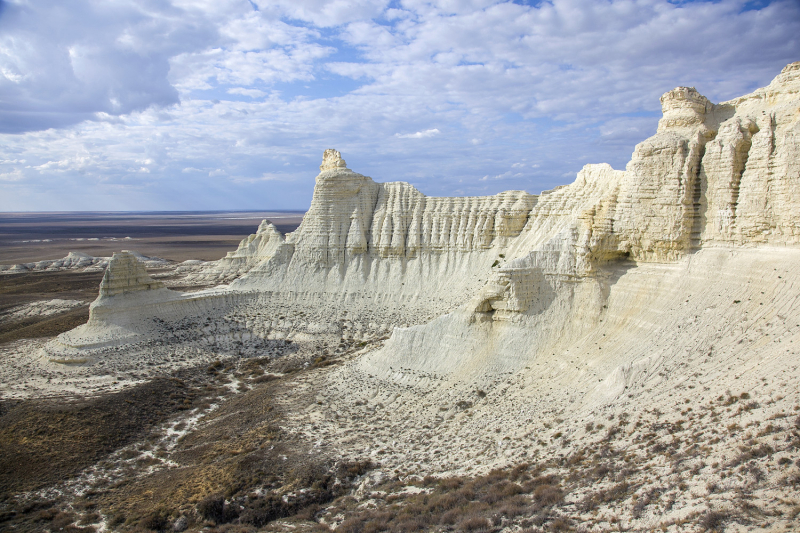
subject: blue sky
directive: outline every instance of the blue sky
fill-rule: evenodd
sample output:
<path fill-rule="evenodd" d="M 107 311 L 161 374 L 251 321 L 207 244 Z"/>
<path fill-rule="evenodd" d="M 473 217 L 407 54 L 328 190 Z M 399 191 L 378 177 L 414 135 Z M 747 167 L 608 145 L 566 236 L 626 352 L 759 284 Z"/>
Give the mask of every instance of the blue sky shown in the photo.
<path fill-rule="evenodd" d="M 655 0 L 572 0 L 499 2 L 491 0 L 178 0 L 168 1 L 0 0 L 0 211 L 63 210 L 303 209 L 308 206 L 323 149 L 338 148 L 352 169 L 382 181 L 409 181 L 427 195 L 485 195 L 516 188 L 536 193 L 571 181 L 584 164 L 606 162 L 623 169 L 636 143 L 653 134 L 660 114 L 659 96 L 677 85 L 693 86 L 716 103 L 765 86 L 787 63 L 800 60 L 800 4 L 795 1 L 670 2 Z"/>

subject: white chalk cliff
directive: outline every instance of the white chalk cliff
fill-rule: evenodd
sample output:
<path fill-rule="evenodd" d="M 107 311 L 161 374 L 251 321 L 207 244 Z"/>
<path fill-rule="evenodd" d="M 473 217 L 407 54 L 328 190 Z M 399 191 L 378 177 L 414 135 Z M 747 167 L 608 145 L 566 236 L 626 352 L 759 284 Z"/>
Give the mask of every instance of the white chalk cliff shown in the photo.
<path fill-rule="evenodd" d="M 430 198 L 405 182 L 379 183 L 348 168 L 337 150 L 325 150 L 310 208 L 297 231 L 284 236 L 267 220 L 226 257 L 195 272 L 196 280 L 229 283 L 206 291 L 185 294 L 157 287 L 124 257 L 111 262 L 103 290 L 86 327 L 63 335 L 47 347 L 48 353 L 101 356 L 103 347 L 159 337 L 164 323 L 187 323 L 207 345 L 223 342 L 207 321 L 234 313 L 242 316 L 239 339 L 333 337 L 365 338 L 393 331 L 385 347 L 361 358 L 346 370 L 425 388 L 434 374 L 463 384 L 490 379 L 500 373 L 521 371 L 534 361 L 553 365 L 567 354 L 587 353 L 585 343 L 596 343 L 599 336 L 615 335 L 618 342 L 589 358 L 596 371 L 586 378 L 586 397 L 616 397 L 643 372 L 683 349 L 683 344 L 703 345 L 722 342 L 720 330 L 683 328 L 672 353 L 649 350 L 644 342 L 658 328 L 686 318 L 672 308 L 688 294 L 707 293 L 706 305 L 723 320 L 733 319 L 726 307 L 733 293 L 748 283 L 758 284 L 759 269 L 791 266 L 800 256 L 800 62 L 786 66 L 769 86 L 728 102 L 713 104 L 693 88 L 679 87 L 661 96 L 663 116 L 654 135 L 637 146 L 625 170 L 615 170 L 606 164 L 585 165 L 573 183 L 537 196 L 514 190 L 488 197 Z M 565 384 L 580 378 L 577 374 L 564 372 Z M 796 309 L 796 288 L 792 294 L 787 308 Z"/>

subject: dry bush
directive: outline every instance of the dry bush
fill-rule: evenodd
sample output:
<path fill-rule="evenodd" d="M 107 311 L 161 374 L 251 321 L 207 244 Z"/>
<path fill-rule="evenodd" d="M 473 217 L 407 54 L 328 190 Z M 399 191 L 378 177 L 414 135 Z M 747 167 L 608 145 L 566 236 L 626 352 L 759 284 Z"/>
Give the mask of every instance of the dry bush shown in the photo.
<path fill-rule="evenodd" d="M 438 489 L 443 491 L 450 490 L 458 489 L 464 484 L 465 480 L 460 477 L 453 477 L 451 478 L 444 478 L 439 481 L 438 485 Z"/>
<path fill-rule="evenodd" d="M 238 512 L 236 508 L 225 503 L 224 497 L 218 493 L 207 497 L 197 504 L 197 510 L 201 517 L 219 524 L 230 522 L 238 517 Z"/>
<path fill-rule="evenodd" d="M 523 488 L 524 492 L 529 493 L 534 491 L 538 486 L 543 485 L 558 485 L 559 480 L 558 476 L 551 474 L 544 476 L 538 476 L 528 481 L 523 484 Z"/>
<path fill-rule="evenodd" d="M 772 447 L 765 443 L 758 446 L 750 448 L 743 448 L 741 453 L 730 462 L 728 466 L 730 467 L 734 467 L 751 460 L 771 455 L 776 451 Z"/>
<path fill-rule="evenodd" d="M 164 531 L 170 526 L 170 513 L 162 508 L 163 509 L 156 509 L 139 522 L 140 526 L 146 529 L 156 531 Z"/>
<path fill-rule="evenodd" d="M 600 505 L 620 500 L 627 496 L 629 486 L 627 482 L 622 482 L 607 489 L 588 494 L 580 501 L 575 506 L 582 512 L 587 512 L 593 510 Z"/>
<path fill-rule="evenodd" d="M 569 521 L 563 518 L 557 518 L 551 522 L 550 521 L 549 528 L 550 531 L 569 531 L 571 528 Z"/>
<path fill-rule="evenodd" d="M 534 490 L 533 495 L 534 501 L 540 505 L 547 506 L 555 505 L 562 502 L 564 498 L 564 493 L 560 488 L 554 485 L 540 485 Z"/>
<path fill-rule="evenodd" d="M 489 520 L 483 517 L 474 516 L 466 519 L 460 522 L 457 527 L 459 531 L 480 531 L 487 530 L 491 528 L 491 524 Z"/>
<path fill-rule="evenodd" d="M 410 531 L 423 531 L 427 529 L 428 523 L 425 517 L 412 517 L 399 520 L 392 528 L 390 531 L 400 533 Z"/>
<path fill-rule="evenodd" d="M 729 519 L 729 515 L 727 512 L 716 510 L 709 510 L 703 515 L 699 521 L 699 523 L 706 531 L 720 531 L 725 522 Z"/>

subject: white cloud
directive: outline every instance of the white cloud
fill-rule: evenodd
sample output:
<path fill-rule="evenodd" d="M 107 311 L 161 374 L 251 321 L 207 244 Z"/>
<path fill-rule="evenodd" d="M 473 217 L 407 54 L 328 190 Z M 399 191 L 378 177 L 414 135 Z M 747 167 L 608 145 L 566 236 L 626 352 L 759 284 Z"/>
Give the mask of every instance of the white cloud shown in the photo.
<path fill-rule="evenodd" d="M 414 139 L 427 138 L 435 136 L 440 134 L 440 131 L 435 128 L 433 129 L 429 129 L 408 134 L 395 134 L 396 137 L 406 139 Z"/>
<path fill-rule="evenodd" d="M 267 95 L 267 93 L 263 91 L 256 89 L 249 89 L 238 87 L 226 90 L 230 94 L 237 94 L 254 98 L 260 98 Z"/>
<path fill-rule="evenodd" d="M 389 3 L 389 0 L 258 0 L 259 8 L 275 6 L 289 17 L 312 23 L 319 27 L 328 27 L 341 25 L 352 21 L 367 20 L 381 15 Z"/>
<path fill-rule="evenodd" d="M 23 180 L 25 177 L 23 173 L 20 169 L 15 169 L 9 172 L 0 172 L 0 182 L 17 182 Z"/>
<path fill-rule="evenodd" d="M 786 63 L 800 59 L 800 8 L 795 2 L 779 1 L 749 12 L 741 0 L 677 4 L 659 0 L 555 0 L 533 7 L 494 1 L 275 0 L 257 2 L 258 10 L 245 0 L 177 0 L 163 3 L 110 1 L 99 4 L 78 0 L 69 3 L 8 3 L 0 19 L 0 127 L 11 134 L 0 135 L 0 175 L 14 175 L 15 199 L 0 198 L 0 209 L 23 208 L 157 208 L 305 207 L 323 148 L 341 149 L 350 167 L 380 180 L 410 180 L 428 194 L 491 194 L 510 187 L 535 192 L 569 181 L 587 160 L 623 168 L 635 144 L 653 133 L 659 114 L 659 95 L 678 85 L 692 85 L 715 102 L 731 98 L 768 83 Z"/>

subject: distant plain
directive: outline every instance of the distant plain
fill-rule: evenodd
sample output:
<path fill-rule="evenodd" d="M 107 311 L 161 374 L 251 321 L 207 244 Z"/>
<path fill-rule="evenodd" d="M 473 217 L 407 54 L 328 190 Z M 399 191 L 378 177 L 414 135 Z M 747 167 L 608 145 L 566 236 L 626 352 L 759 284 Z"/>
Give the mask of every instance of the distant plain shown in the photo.
<path fill-rule="evenodd" d="M 0 213 L 0 264 L 6 265 L 61 258 L 74 251 L 104 258 L 121 249 L 134 250 L 143 254 L 180 262 L 190 259 L 215 260 L 235 249 L 241 239 L 255 232 L 262 219 L 270 219 L 282 233 L 292 232 L 299 225 L 304 213 L 300 211 L 207 211 L 203 212 L 74 212 L 52 213 Z"/>

